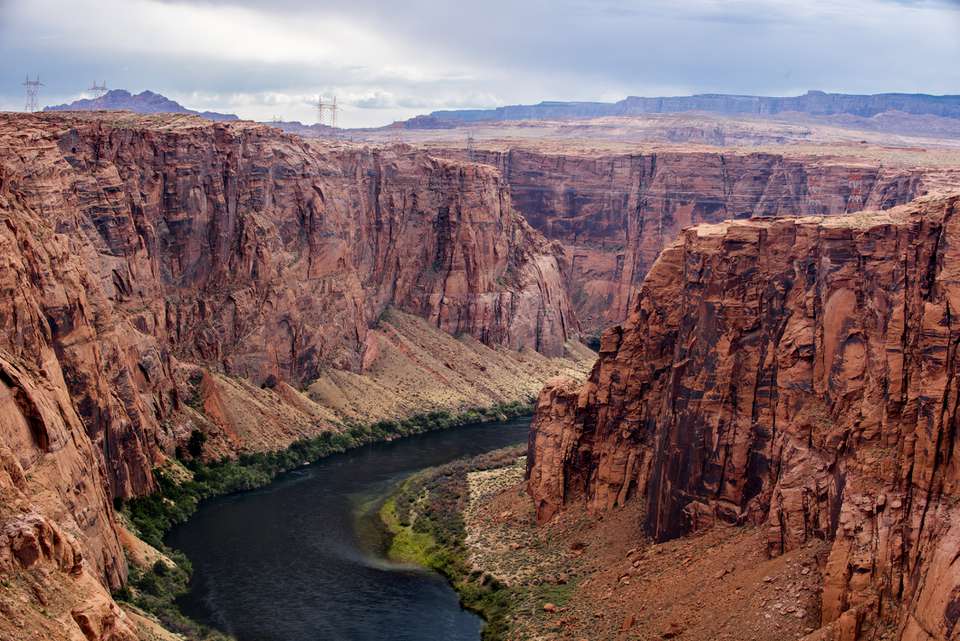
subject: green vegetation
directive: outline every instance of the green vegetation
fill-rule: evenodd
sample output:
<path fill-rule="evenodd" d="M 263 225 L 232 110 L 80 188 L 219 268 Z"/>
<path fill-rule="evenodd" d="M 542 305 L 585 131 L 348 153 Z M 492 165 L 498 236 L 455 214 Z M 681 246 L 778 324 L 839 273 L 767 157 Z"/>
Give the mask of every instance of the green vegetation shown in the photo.
<path fill-rule="evenodd" d="M 482 637 L 484 641 L 499 641 L 506 638 L 510 628 L 509 617 L 512 606 L 523 589 L 506 586 L 490 575 L 473 569 L 469 562 L 465 543 L 466 533 L 462 514 L 468 499 L 467 476 L 469 472 L 496 468 L 511 464 L 522 454 L 522 449 L 508 448 L 470 459 L 461 460 L 422 472 L 407 479 L 381 506 L 380 516 L 390 535 L 389 557 L 397 561 L 414 563 L 434 569 L 444 575 L 459 594 L 464 607 L 481 615 L 486 621 Z"/>
<path fill-rule="evenodd" d="M 207 438 L 206 434 L 200 430 L 194 429 L 191 434 L 187 447 L 187 450 L 191 457 L 198 460 L 202 455 Z"/>
<path fill-rule="evenodd" d="M 199 460 L 207 438 L 199 430 L 192 433 L 186 448 L 191 458 L 182 464 L 192 473 L 192 479 L 184 481 L 168 471 L 158 469 L 153 471 L 159 491 L 151 495 L 115 504 L 126 516 L 141 539 L 160 550 L 175 562 L 174 568 L 160 560 L 148 569 L 135 568 L 132 563 L 128 584 L 115 593 L 115 598 L 133 605 L 157 617 L 164 626 L 191 641 L 228 641 L 231 637 L 201 625 L 182 614 L 175 603 L 176 598 L 188 591 L 191 568 L 188 558 L 164 545 L 163 537 L 174 525 L 187 521 L 204 499 L 263 487 L 281 474 L 331 455 L 374 442 L 470 424 L 503 420 L 532 413 L 530 404 L 516 402 L 485 408 L 472 408 L 456 415 L 443 411 L 435 411 L 400 420 L 384 420 L 369 424 L 346 422 L 341 431 L 326 432 L 314 438 L 300 440 L 283 450 L 242 455 L 238 458 L 206 463 Z M 426 543 L 415 536 L 410 545 L 411 550 Z"/>
<path fill-rule="evenodd" d="M 129 562 L 130 572 L 127 585 L 114 593 L 114 598 L 132 605 L 155 616 L 165 628 L 192 641 L 230 641 L 232 637 L 200 624 L 184 615 L 176 605 L 176 598 L 187 592 L 189 588 L 189 580 L 192 569 L 189 561 L 182 553 L 167 549 L 166 554 L 174 561 L 175 565 L 170 565 L 162 560 L 157 560 L 150 568 L 142 569 Z"/>
<path fill-rule="evenodd" d="M 194 459 L 184 463 L 192 473 L 193 479 L 182 483 L 163 470 L 154 470 L 159 491 L 149 496 L 134 499 L 126 503 L 125 512 L 143 540 L 159 549 L 163 546 L 162 538 L 172 526 L 183 522 L 193 514 L 203 499 L 259 488 L 269 483 L 280 474 L 321 459 L 327 456 L 371 443 L 474 423 L 503 420 L 531 413 L 530 405 L 517 402 L 485 408 L 472 408 L 456 415 L 443 411 L 436 411 L 400 420 L 382 420 L 372 424 L 346 423 L 343 430 L 326 432 L 314 438 L 298 440 L 284 450 L 245 454 L 236 459 L 224 459 L 210 464 Z M 191 435 L 191 447 L 195 440 Z"/>
<path fill-rule="evenodd" d="M 423 532 L 418 532 L 408 525 L 403 525 L 397 517 L 395 499 L 391 497 L 382 506 L 379 514 L 391 535 L 390 547 L 388 553 L 390 558 L 397 561 L 431 567 L 431 551 L 436 548 L 436 542 L 430 534 Z"/>

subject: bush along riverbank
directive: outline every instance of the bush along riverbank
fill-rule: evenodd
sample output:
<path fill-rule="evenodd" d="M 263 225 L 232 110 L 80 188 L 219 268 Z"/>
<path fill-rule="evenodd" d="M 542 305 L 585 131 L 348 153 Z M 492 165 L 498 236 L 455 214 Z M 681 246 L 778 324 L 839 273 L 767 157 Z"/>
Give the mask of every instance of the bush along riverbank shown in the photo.
<path fill-rule="evenodd" d="M 117 505 L 123 517 L 141 539 L 164 553 L 176 563 L 172 566 L 159 562 L 148 568 L 131 567 L 129 583 L 114 594 L 117 600 L 136 606 L 154 616 L 166 627 L 190 640 L 203 641 L 219 641 L 231 638 L 191 620 L 180 612 L 174 601 L 189 589 L 190 565 L 185 556 L 163 544 L 163 537 L 174 526 L 187 520 L 205 499 L 254 489 L 267 485 L 281 474 L 314 462 L 331 455 L 376 442 L 477 423 L 507 420 L 533 413 L 530 403 L 514 402 L 486 408 L 472 408 L 458 414 L 436 411 L 397 420 L 384 420 L 369 424 L 346 422 L 342 430 L 326 432 L 314 438 L 299 440 L 283 450 L 242 455 L 238 458 L 205 463 L 195 458 L 181 462 L 187 473 L 178 465 L 154 471 L 158 489 L 156 493 Z M 199 457 L 202 438 L 191 439 L 192 455 Z"/>
<path fill-rule="evenodd" d="M 484 641 L 501 641 L 507 638 L 510 628 L 510 608 L 516 597 L 515 590 L 471 565 L 466 544 L 466 532 L 463 515 L 469 500 L 468 476 L 471 472 L 494 469 L 511 465 L 526 452 L 523 446 L 499 450 L 470 459 L 463 459 L 418 473 L 405 480 L 384 502 L 379 513 L 388 534 L 388 557 L 396 561 L 417 564 L 430 568 L 444 575 L 460 596 L 462 606 L 479 614 L 486 622 L 482 637 Z"/>

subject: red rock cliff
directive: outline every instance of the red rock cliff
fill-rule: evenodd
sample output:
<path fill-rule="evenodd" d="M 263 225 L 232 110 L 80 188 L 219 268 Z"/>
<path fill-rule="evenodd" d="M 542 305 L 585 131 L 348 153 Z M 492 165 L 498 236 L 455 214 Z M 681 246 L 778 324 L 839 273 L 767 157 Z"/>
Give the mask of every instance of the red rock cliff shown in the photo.
<path fill-rule="evenodd" d="M 646 277 L 627 321 L 603 333 L 601 356 L 585 386 L 555 380 L 541 393 L 529 449 L 529 488 L 541 519 L 548 519 L 567 502 L 584 498 L 594 509 L 611 508 L 635 497 L 647 503 L 645 528 L 656 540 L 674 537 L 719 520 L 765 526 L 771 555 L 787 551 L 814 537 L 833 541 L 824 572 L 821 638 L 868 638 L 878 624 L 895 624 L 902 639 L 954 639 L 960 614 L 960 509 L 960 457 L 955 446 L 960 425 L 957 346 L 960 342 L 960 196 L 924 199 L 890 211 L 838 217 L 743 221 L 693 227 L 665 250 Z"/>
<path fill-rule="evenodd" d="M 153 490 L 152 470 L 206 418 L 189 404 L 191 392 L 218 388 L 195 407 L 225 409 L 227 390 L 260 417 L 302 415 L 309 424 L 287 440 L 332 428 L 322 412 L 284 380 L 302 385 L 328 369 L 360 370 L 364 362 L 367 332 L 390 306 L 419 315 L 446 332 L 471 335 L 490 346 L 559 354 L 578 327 L 565 293 L 558 250 L 516 214 L 498 174 L 490 168 L 434 158 L 407 148 L 383 149 L 311 143 L 250 123 L 215 124 L 184 115 L 0 115 L 0 467 L 0 575 L 14 587 L 0 595 L 0 638 L 26 631 L 51 639 L 132 639 L 131 624 L 106 591 L 121 584 L 127 573 L 110 498 L 139 495 Z M 260 389 L 259 383 L 272 376 L 270 390 Z"/>
<path fill-rule="evenodd" d="M 171 437 L 159 427 L 180 405 L 177 364 L 194 363 L 260 383 L 270 375 L 298 383 L 310 382 L 325 368 L 360 369 L 368 330 L 389 305 L 418 314 L 447 332 L 470 334 L 489 344 L 561 354 L 564 341 L 577 332 L 554 248 L 512 210 L 509 197 L 495 172 L 480 166 L 437 160 L 402 147 L 389 151 L 353 146 L 321 146 L 249 123 L 215 124 L 185 116 L 10 116 L 0 130 L 0 192 L 5 199 L 7 260 L 2 276 L 9 304 L 0 319 L 0 344 L 19 358 L 44 369 L 56 385 L 65 384 L 107 470 L 116 495 L 127 496 L 151 489 L 150 468 L 158 450 L 171 450 Z"/>
<path fill-rule="evenodd" d="M 686 151 L 662 151 L 629 155 L 552 153 L 515 149 L 504 152 L 473 150 L 474 160 L 498 167 L 508 184 L 514 204 L 524 217 L 548 238 L 562 242 L 568 267 L 571 296 L 585 330 L 595 331 L 624 320 L 642 280 L 664 246 L 672 242 L 683 228 L 699 223 L 754 216 L 831 215 L 870 209 L 885 209 L 905 203 L 943 184 L 960 185 L 960 172 L 949 169 L 886 165 L 882 161 L 763 153 Z M 463 158 L 464 152 L 452 150 L 443 153 Z"/>

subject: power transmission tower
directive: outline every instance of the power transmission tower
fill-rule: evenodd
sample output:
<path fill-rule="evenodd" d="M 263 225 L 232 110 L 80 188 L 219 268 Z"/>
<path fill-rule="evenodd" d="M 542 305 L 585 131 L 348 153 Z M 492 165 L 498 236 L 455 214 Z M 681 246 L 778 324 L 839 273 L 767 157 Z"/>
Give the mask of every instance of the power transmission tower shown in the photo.
<path fill-rule="evenodd" d="M 103 97 L 108 91 L 105 80 L 100 86 L 95 81 L 91 87 L 87 90 L 92 94 L 94 102 Z"/>
<path fill-rule="evenodd" d="M 472 133 L 468 133 L 466 141 L 466 148 L 468 159 L 472 163 L 475 159 L 475 140 Z"/>
<path fill-rule="evenodd" d="M 25 81 L 22 83 L 25 88 L 26 97 L 25 106 L 25 111 L 31 113 L 39 110 L 38 103 L 38 96 L 40 87 L 45 86 L 39 80 L 39 75 L 32 81 L 27 74 Z"/>
<path fill-rule="evenodd" d="M 318 97 L 317 101 L 315 105 L 318 111 L 319 124 L 325 124 L 325 114 L 329 113 L 330 119 L 329 126 L 335 130 L 337 126 L 337 115 L 338 109 L 336 96 L 333 96 L 332 101 L 324 101 L 322 97 Z M 333 132 L 335 136 L 337 132 Z"/>

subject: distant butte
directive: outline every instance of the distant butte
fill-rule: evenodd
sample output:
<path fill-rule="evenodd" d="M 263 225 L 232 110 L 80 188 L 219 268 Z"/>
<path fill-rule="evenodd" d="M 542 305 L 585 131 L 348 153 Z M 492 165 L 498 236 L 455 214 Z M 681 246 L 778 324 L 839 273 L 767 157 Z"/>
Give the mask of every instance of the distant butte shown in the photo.
<path fill-rule="evenodd" d="M 209 120 L 218 121 L 230 121 L 239 120 L 238 115 L 206 111 L 202 112 L 186 108 L 174 101 L 160 94 L 147 90 L 137 94 L 132 94 L 128 91 L 123 89 L 112 89 L 98 99 L 81 99 L 65 104 L 44 107 L 43 111 L 93 111 L 97 110 L 118 111 L 128 111 L 145 114 L 169 113 L 198 115 Z"/>

